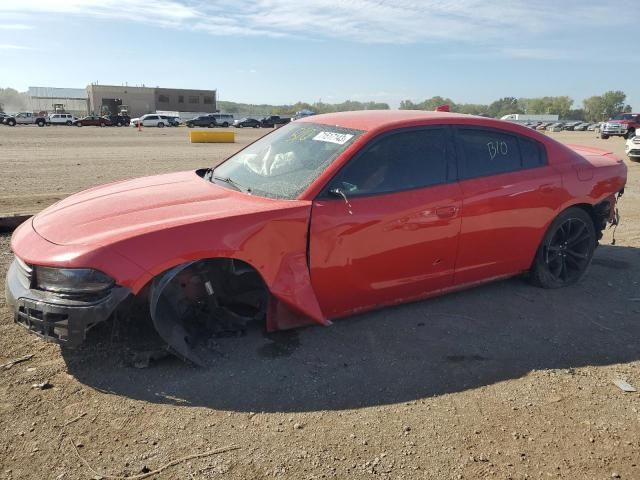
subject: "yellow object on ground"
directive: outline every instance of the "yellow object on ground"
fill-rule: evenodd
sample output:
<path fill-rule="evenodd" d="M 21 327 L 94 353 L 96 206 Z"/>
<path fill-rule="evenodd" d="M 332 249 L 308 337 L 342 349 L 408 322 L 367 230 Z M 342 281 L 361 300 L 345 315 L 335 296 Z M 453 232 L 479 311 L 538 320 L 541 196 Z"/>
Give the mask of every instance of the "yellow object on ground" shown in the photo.
<path fill-rule="evenodd" d="M 235 143 L 235 132 L 229 131 L 189 131 L 190 143 Z"/>

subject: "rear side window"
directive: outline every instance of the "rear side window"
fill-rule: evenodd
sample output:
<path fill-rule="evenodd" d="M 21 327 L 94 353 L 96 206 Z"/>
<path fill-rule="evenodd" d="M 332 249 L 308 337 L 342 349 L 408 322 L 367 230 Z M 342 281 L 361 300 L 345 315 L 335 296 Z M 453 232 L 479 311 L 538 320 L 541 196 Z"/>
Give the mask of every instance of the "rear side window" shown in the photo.
<path fill-rule="evenodd" d="M 349 195 L 363 195 L 395 192 L 445 183 L 447 182 L 448 164 L 448 130 L 444 128 L 427 129 L 407 131 L 391 134 L 373 142 L 347 164 L 331 183 L 331 188 L 339 188 Z"/>
<path fill-rule="evenodd" d="M 544 152 L 544 147 L 539 143 L 533 140 L 522 137 L 518 137 L 518 138 L 523 169 L 539 167 L 546 164 L 546 156 Z"/>
<path fill-rule="evenodd" d="M 485 129 L 457 128 L 456 139 L 459 149 L 460 156 L 459 165 L 461 179 L 466 179 L 501 174 L 540 166 L 546 163 L 543 146 L 536 141 L 517 135 L 513 135 L 495 130 Z"/>

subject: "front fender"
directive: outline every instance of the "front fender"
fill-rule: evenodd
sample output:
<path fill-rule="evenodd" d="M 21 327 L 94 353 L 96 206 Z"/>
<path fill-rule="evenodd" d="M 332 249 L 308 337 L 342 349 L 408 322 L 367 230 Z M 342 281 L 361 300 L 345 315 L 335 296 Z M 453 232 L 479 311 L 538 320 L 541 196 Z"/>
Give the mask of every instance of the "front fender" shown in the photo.
<path fill-rule="evenodd" d="M 290 207 L 211 220 L 159 230 L 121 241 L 113 247 L 116 251 L 142 267 L 148 273 L 125 285 L 135 293 L 139 292 L 151 279 L 170 269 L 182 264 L 203 259 L 228 258 L 240 260 L 252 266 L 262 277 L 270 292 L 276 299 L 295 311 L 323 325 L 331 324 L 323 315 L 312 287 L 307 262 L 307 240 L 311 203 L 297 201 Z"/>

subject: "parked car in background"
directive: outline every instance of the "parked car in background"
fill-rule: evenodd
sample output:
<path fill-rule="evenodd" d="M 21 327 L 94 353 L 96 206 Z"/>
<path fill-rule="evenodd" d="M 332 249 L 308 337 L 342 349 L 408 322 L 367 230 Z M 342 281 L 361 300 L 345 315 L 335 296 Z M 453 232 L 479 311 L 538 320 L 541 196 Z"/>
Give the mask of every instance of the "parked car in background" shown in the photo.
<path fill-rule="evenodd" d="M 556 122 L 558 123 L 554 123 L 546 127 L 546 131 L 557 132 L 559 132 L 563 130 L 564 128 L 564 123 L 560 122 Z"/>
<path fill-rule="evenodd" d="M 99 127 L 111 126 L 113 125 L 111 121 L 108 117 L 102 117 L 94 115 L 90 115 L 76 120 L 72 123 L 78 127 L 89 126 L 101 126 Z"/>
<path fill-rule="evenodd" d="M 169 126 L 176 127 L 180 125 L 180 123 L 179 118 L 174 116 L 160 115 L 160 117 L 166 120 Z"/>
<path fill-rule="evenodd" d="M 554 122 L 543 122 L 536 127 L 536 130 L 546 130 L 547 128 L 548 127 L 554 124 Z"/>
<path fill-rule="evenodd" d="M 267 128 L 274 128 L 277 126 L 285 125 L 291 121 L 291 118 L 285 117 L 281 117 L 276 115 L 273 115 L 262 118 L 260 121 L 262 127 Z"/>
<path fill-rule="evenodd" d="M 640 114 L 636 113 L 621 113 L 614 116 L 606 122 L 603 123 L 600 129 L 600 137 L 603 139 L 607 139 L 611 136 L 622 136 L 628 139 L 635 135 L 636 129 L 640 129 Z"/>
<path fill-rule="evenodd" d="M 211 115 L 215 118 L 216 122 L 216 125 L 222 127 L 226 128 L 234 124 L 234 118 L 232 114 L 222 113 L 215 113 Z"/>
<path fill-rule="evenodd" d="M 316 112 L 314 112 L 310 110 L 302 110 L 295 113 L 291 120 L 293 121 L 296 120 L 310 116 L 316 115 Z"/>
<path fill-rule="evenodd" d="M 9 126 L 24 125 L 34 124 L 40 127 L 44 127 L 48 122 L 47 118 L 43 116 L 35 114 L 31 112 L 21 112 L 16 114 L 5 119 L 4 123 Z"/>
<path fill-rule="evenodd" d="M 3 112 L 0 112 L 0 124 L 3 124 L 5 119 L 10 117 L 11 116 Z"/>
<path fill-rule="evenodd" d="M 192 119 L 185 122 L 186 126 L 190 128 L 197 127 L 204 127 L 213 128 L 217 126 L 217 121 L 213 114 L 208 115 L 203 115 Z"/>
<path fill-rule="evenodd" d="M 49 115 L 47 121 L 47 125 L 64 125 L 71 126 L 78 118 L 72 114 L 66 113 L 55 113 Z"/>
<path fill-rule="evenodd" d="M 118 127 L 125 126 L 129 126 L 131 121 L 131 119 L 128 115 L 120 114 L 118 115 L 108 115 L 108 117 L 112 124 Z"/>
<path fill-rule="evenodd" d="M 137 127 L 140 122 L 143 127 L 155 127 L 162 128 L 166 126 L 170 126 L 170 124 L 166 118 L 162 118 L 160 115 L 154 114 L 147 114 L 137 118 L 131 119 L 130 126 Z"/>
<path fill-rule="evenodd" d="M 600 122 L 597 122 L 590 124 L 587 128 L 588 131 L 594 131 L 599 130 L 601 124 Z"/>
<path fill-rule="evenodd" d="M 578 125 L 582 122 L 574 121 L 572 122 L 567 122 L 563 124 L 562 129 L 563 130 L 569 131 L 573 131 L 577 125 Z"/>
<path fill-rule="evenodd" d="M 625 148 L 625 152 L 630 160 L 640 161 L 640 135 L 638 132 L 634 132 L 634 134 L 626 140 Z"/>
<path fill-rule="evenodd" d="M 121 181 L 81 192 L 55 203 L 22 224 L 14 233 L 10 244 L 15 257 L 6 275 L 6 305 L 16 322 L 34 333 L 70 348 L 83 343 L 87 330 L 108 319 L 131 296 L 147 304 L 155 330 L 179 357 L 203 364 L 198 351 L 217 334 L 241 333 L 250 322 L 272 331 L 310 324 L 331 325 L 333 319 L 404 302 L 414 301 L 527 272 L 534 285 L 550 289 L 576 285 L 586 274 L 604 228 L 617 221 L 616 203 L 625 186 L 628 171 L 623 161 L 608 151 L 565 144 L 513 123 L 461 114 L 394 110 L 349 112 L 321 115 L 290 123 L 247 146 L 216 167 Z M 547 302 L 559 298 L 541 293 Z"/>
<path fill-rule="evenodd" d="M 586 130 L 589 125 L 588 123 L 582 122 L 574 126 L 573 130 L 576 131 L 586 131 Z"/>
<path fill-rule="evenodd" d="M 243 119 L 236 120 L 234 121 L 233 126 L 237 128 L 251 127 L 252 128 L 260 128 L 262 123 L 258 120 L 253 118 L 241 118 Z"/>

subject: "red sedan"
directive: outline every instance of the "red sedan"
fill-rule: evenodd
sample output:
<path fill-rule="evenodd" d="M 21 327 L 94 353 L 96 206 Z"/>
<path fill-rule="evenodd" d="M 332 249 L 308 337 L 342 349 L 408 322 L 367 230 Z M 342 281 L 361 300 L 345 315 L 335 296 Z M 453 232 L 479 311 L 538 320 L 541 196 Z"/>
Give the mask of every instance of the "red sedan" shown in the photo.
<path fill-rule="evenodd" d="M 87 126 L 98 126 L 102 127 L 107 126 L 112 126 L 112 123 L 110 119 L 106 117 L 102 117 L 93 115 L 90 115 L 77 120 L 72 123 L 78 127 Z"/>
<path fill-rule="evenodd" d="M 610 152 L 579 146 L 567 146 L 526 127 L 491 119 L 439 112 L 371 111 L 319 115 L 293 122 L 257 140 L 217 167 L 117 182 L 78 193 L 42 211 L 15 231 L 11 244 L 16 257 L 7 276 L 7 299 L 17 322 L 38 334 L 68 346 L 81 344 L 89 327 L 108 318 L 129 295 L 147 301 L 156 330 L 179 355 L 200 364 L 198 345 L 212 336 L 242 331 L 249 322 L 262 322 L 269 331 L 313 323 L 329 326 L 333 319 L 383 306 L 416 300 L 527 272 L 534 284 L 550 289 L 577 283 L 586 272 L 604 228 L 617 220 L 614 206 L 626 183 L 626 166 Z"/>

